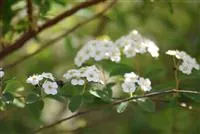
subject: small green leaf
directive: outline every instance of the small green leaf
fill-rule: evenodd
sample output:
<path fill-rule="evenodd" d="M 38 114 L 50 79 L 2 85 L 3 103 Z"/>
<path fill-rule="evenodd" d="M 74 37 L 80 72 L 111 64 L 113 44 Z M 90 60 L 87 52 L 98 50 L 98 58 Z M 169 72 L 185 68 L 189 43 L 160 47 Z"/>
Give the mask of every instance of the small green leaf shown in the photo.
<path fill-rule="evenodd" d="M 140 107 L 144 110 L 148 112 L 155 112 L 156 108 L 156 107 L 152 100 L 148 99 L 147 99 L 143 102 L 144 101 L 139 101 L 137 102 Z"/>
<path fill-rule="evenodd" d="M 128 102 L 123 102 L 117 106 L 117 112 L 120 113 L 124 112 L 126 109 L 128 105 Z"/>
<path fill-rule="evenodd" d="M 43 108 L 44 108 L 44 101 L 42 100 L 38 101 L 37 101 L 26 106 L 26 107 L 29 111 L 32 116 L 37 119 L 39 119 Z"/>
<path fill-rule="evenodd" d="M 85 104 L 86 102 L 86 104 L 91 103 L 94 101 L 94 96 L 90 95 L 92 94 L 86 93 L 85 93 L 82 99 L 83 99 L 83 103 Z"/>
<path fill-rule="evenodd" d="M 167 1 L 169 8 L 169 9 L 172 15 L 174 12 L 174 11 L 171 0 L 169 0 Z"/>
<path fill-rule="evenodd" d="M 47 95 L 46 97 L 56 100 L 63 103 L 66 103 L 66 100 L 64 96 L 58 95 Z"/>
<path fill-rule="evenodd" d="M 80 94 L 81 89 L 82 91 L 82 86 L 74 86 L 70 83 L 66 83 L 62 88 L 60 88 L 59 92 L 62 96 L 69 97 L 75 96 Z"/>
<path fill-rule="evenodd" d="M 1 98 L 2 101 L 9 104 L 10 103 L 12 103 L 14 99 L 14 97 L 11 93 L 7 92 L 5 94 L 4 92 Z"/>
<path fill-rule="evenodd" d="M 16 79 L 14 78 L 12 79 L 11 79 L 7 81 L 6 82 L 6 86 L 4 90 L 4 91 L 8 92 L 12 92 L 11 93 L 16 91 L 18 89 L 22 87 L 23 87 L 22 83 Z"/>
<path fill-rule="evenodd" d="M 69 105 L 69 108 L 71 112 L 75 112 L 81 105 L 82 101 L 82 96 L 78 95 L 79 96 L 75 96 L 71 97 Z"/>
<path fill-rule="evenodd" d="M 109 73 L 110 71 L 110 76 L 121 75 L 123 75 L 125 73 L 133 71 L 133 70 L 132 66 L 127 65 L 122 63 L 115 63 L 108 61 L 101 61 L 101 63 L 104 69 L 105 68 Z"/>
<path fill-rule="evenodd" d="M 89 93 L 96 97 L 101 98 L 99 94 L 94 90 L 90 90 Z"/>
<path fill-rule="evenodd" d="M 184 93 L 183 95 L 192 100 L 196 102 L 200 103 L 200 93 L 199 95 L 195 94 L 190 94 Z"/>
<path fill-rule="evenodd" d="M 30 104 L 35 102 L 39 100 L 40 96 L 38 94 L 31 92 L 33 93 L 29 93 L 26 99 L 26 104 Z"/>
<path fill-rule="evenodd" d="M 107 88 L 108 89 L 100 90 L 90 90 L 89 92 L 96 97 L 100 98 L 105 101 L 110 101 L 112 97 L 112 90 Z"/>

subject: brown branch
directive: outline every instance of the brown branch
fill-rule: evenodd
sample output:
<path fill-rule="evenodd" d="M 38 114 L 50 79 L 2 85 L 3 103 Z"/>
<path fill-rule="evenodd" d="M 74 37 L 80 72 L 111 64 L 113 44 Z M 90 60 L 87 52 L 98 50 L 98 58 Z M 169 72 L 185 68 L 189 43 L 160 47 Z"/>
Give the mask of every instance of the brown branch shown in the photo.
<path fill-rule="evenodd" d="M 0 60 L 1 60 L 5 57 L 22 47 L 27 41 L 34 37 L 41 32 L 46 29 L 49 28 L 54 25 L 66 18 L 74 14 L 78 11 L 85 8 L 92 6 L 101 2 L 107 1 L 105 0 L 87 0 L 87 1 L 80 3 L 82 4 L 77 5 L 71 9 L 64 12 L 50 20 L 45 23 L 39 27 L 37 31 L 31 30 L 24 32 L 19 39 L 18 39 L 11 45 L 6 48 L 2 51 L 0 53 Z"/>
<path fill-rule="evenodd" d="M 107 25 L 109 20 L 108 17 L 104 16 L 102 16 L 99 22 L 97 29 L 95 30 L 93 35 L 96 37 L 97 36 L 101 35 L 105 29 Z"/>
<path fill-rule="evenodd" d="M 29 58 L 39 53 L 48 47 L 49 47 L 64 37 L 65 37 L 76 30 L 80 27 L 99 17 L 103 15 L 106 11 L 114 5 L 117 0 L 113 0 L 111 3 L 100 12 L 90 18 L 89 18 L 84 21 L 77 24 L 73 27 L 67 30 L 67 31 L 53 39 L 45 43 L 42 47 L 31 54 L 25 56 L 19 59 L 14 62 L 3 67 L 5 69 L 11 68 L 14 67 L 14 66 L 19 64 Z"/>
<path fill-rule="evenodd" d="M 27 4 L 27 13 L 29 24 L 29 29 L 34 29 L 33 24 L 34 26 L 33 22 L 34 24 L 33 19 L 33 9 L 32 0 L 26 0 Z"/>
<path fill-rule="evenodd" d="M 169 89 L 171 90 L 157 91 L 150 93 L 148 93 L 144 95 L 131 97 L 129 98 L 124 99 L 114 102 L 110 104 L 106 104 L 102 106 L 97 107 L 93 109 L 91 109 L 77 113 L 73 115 L 62 119 L 56 122 L 49 125 L 44 126 L 34 131 L 33 134 L 35 134 L 39 132 L 43 131 L 47 129 L 55 126 L 63 122 L 79 116 L 90 113 L 95 111 L 102 110 L 100 109 L 111 107 L 122 103 L 141 98 L 152 97 L 162 95 L 166 95 L 174 93 L 186 93 L 191 94 L 200 95 L 200 92 L 197 91 L 183 90 Z"/>

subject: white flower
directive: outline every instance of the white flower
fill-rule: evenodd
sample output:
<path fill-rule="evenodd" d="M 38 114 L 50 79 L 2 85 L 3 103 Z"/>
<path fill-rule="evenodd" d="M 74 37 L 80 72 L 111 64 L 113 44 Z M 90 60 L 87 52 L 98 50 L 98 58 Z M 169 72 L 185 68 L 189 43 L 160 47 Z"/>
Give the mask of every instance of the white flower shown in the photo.
<path fill-rule="evenodd" d="M 185 102 L 182 102 L 181 101 L 180 106 L 185 107 L 187 107 L 187 104 Z"/>
<path fill-rule="evenodd" d="M 188 64 L 183 63 L 183 65 L 182 63 L 179 67 L 179 70 L 183 73 L 188 75 L 192 73 L 192 66 L 191 66 Z"/>
<path fill-rule="evenodd" d="M 96 72 L 87 72 L 86 74 L 85 72 L 86 79 L 90 82 L 99 82 L 99 76 L 94 73 Z"/>
<path fill-rule="evenodd" d="M 125 73 L 124 78 L 125 76 L 125 82 L 137 82 L 139 77 L 138 75 L 137 75 L 133 72 L 129 73 Z"/>
<path fill-rule="evenodd" d="M 125 78 L 123 83 L 122 84 L 122 88 L 124 92 L 129 93 L 133 93 L 139 85 L 141 88 L 141 89 L 145 91 L 146 93 L 146 91 L 150 91 L 151 89 L 151 82 L 148 78 L 146 79 L 142 78 L 144 77 L 140 77 L 133 72 L 129 73 L 125 73 L 124 78 Z"/>
<path fill-rule="evenodd" d="M 136 54 L 136 52 L 134 48 L 133 49 L 131 45 L 126 45 L 128 46 L 125 46 L 123 51 L 125 55 L 127 58 L 134 57 Z"/>
<path fill-rule="evenodd" d="M 52 94 L 53 95 L 57 94 L 57 90 L 58 86 L 56 82 L 46 81 L 45 81 L 42 86 L 42 88 L 43 88 L 45 93 L 48 94 Z"/>
<path fill-rule="evenodd" d="M 41 77 L 42 76 L 44 78 L 46 78 L 54 81 L 55 79 L 53 75 L 51 74 L 53 73 L 44 73 L 46 72 L 42 73 Z"/>
<path fill-rule="evenodd" d="M 100 77 L 100 72 L 95 66 L 91 66 L 86 69 L 88 70 L 85 70 L 84 74 L 84 78 L 85 76 L 86 78 L 89 82 L 101 82 Z"/>
<path fill-rule="evenodd" d="M 35 75 L 31 76 L 25 81 L 30 84 L 35 85 L 39 84 L 39 82 L 44 78 L 40 75 Z"/>
<path fill-rule="evenodd" d="M 63 75 L 64 78 L 69 81 L 70 80 L 72 81 L 70 82 L 74 85 L 84 85 L 85 81 L 83 80 L 87 80 L 89 82 L 95 82 L 103 84 L 103 77 L 102 79 L 100 70 L 98 70 L 96 66 L 92 65 L 94 66 L 81 67 L 83 68 L 77 69 L 72 69 L 68 71 L 68 72 Z"/>
<path fill-rule="evenodd" d="M 147 46 L 147 50 L 152 56 L 153 57 L 158 57 L 159 55 L 158 50 L 159 52 L 159 49 L 155 43 L 153 41 L 146 39 L 145 42 L 146 48 Z"/>
<path fill-rule="evenodd" d="M 132 32 L 125 36 L 123 36 L 114 43 L 120 48 L 123 49 L 123 53 L 124 53 L 126 57 L 131 58 L 129 57 L 133 57 L 138 53 L 142 54 L 148 52 L 153 56 L 151 57 L 157 57 L 159 56 L 159 52 L 158 54 L 159 49 L 154 42 L 150 40 L 143 37 L 142 36 L 138 31 L 134 30 Z"/>
<path fill-rule="evenodd" d="M 72 85 L 84 85 L 85 81 L 84 83 L 84 80 L 80 79 L 72 79 L 71 82 Z"/>
<path fill-rule="evenodd" d="M 199 70 L 200 68 L 200 67 L 195 58 L 193 58 L 185 52 L 183 51 L 173 50 L 169 50 L 165 53 L 168 55 L 174 56 L 178 59 L 182 61 L 183 62 L 179 65 L 178 69 L 183 73 L 188 75 L 192 73 L 192 69 L 195 68 L 193 69 Z"/>
<path fill-rule="evenodd" d="M 114 62 L 119 62 L 120 60 L 120 51 L 118 47 L 116 46 L 115 45 L 112 41 L 108 40 L 90 40 L 92 41 L 87 42 L 77 54 L 74 60 L 74 61 L 77 66 L 81 66 L 84 63 L 91 58 L 92 58 L 96 61 L 100 61 L 104 59 L 109 59 Z"/>
<path fill-rule="evenodd" d="M 136 88 L 136 86 L 135 82 L 126 82 L 122 84 L 122 88 L 125 93 L 131 93 L 135 92 Z"/>
<path fill-rule="evenodd" d="M 2 68 L 0 68 L 0 77 L 1 79 L 4 75 L 4 72 Z"/>
<path fill-rule="evenodd" d="M 141 77 L 140 78 L 138 82 L 139 86 L 140 84 L 141 89 L 143 89 L 145 91 L 150 91 L 151 89 L 151 81 L 149 79 L 145 79 Z"/>
<path fill-rule="evenodd" d="M 176 50 L 168 50 L 166 53 L 167 55 L 176 56 L 177 53 Z"/>

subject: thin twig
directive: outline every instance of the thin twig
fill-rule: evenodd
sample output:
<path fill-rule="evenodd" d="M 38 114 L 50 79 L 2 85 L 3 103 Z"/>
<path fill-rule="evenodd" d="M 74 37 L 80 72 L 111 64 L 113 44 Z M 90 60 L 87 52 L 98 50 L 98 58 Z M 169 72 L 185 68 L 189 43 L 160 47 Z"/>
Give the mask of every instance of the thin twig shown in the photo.
<path fill-rule="evenodd" d="M 100 12 L 88 19 L 87 19 L 84 21 L 77 24 L 73 27 L 67 30 L 67 31 L 53 39 L 45 43 L 42 47 L 31 54 L 25 56 L 19 59 L 14 62 L 3 67 L 5 69 L 11 68 L 20 63 L 33 56 L 39 53 L 48 47 L 49 47 L 60 40 L 61 39 L 65 37 L 79 28 L 84 25 L 97 18 L 103 15 L 108 9 L 112 7 L 117 0 L 113 0 L 109 5 Z"/>
<path fill-rule="evenodd" d="M 33 134 L 35 134 L 42 131 L 55 126 L 63 122 L 76 117 L 86 114 L 96 111 L 100 110 L 100 109 L 109 107 L 117 105 L 123 103 L 121 102 L 126 102 L 137 99 L 142 98 L 151 97 L 161 95 L 167 95 L 173 93 L 186 93 L 191 94 L 200 95 L 200 92 L 196 91 L 182 90 L 170 89 L 172 90 L 167 90 L 154 92 L 139 96 L 136 96 L 124 99 L 114 102 L 110 104 L 106 104 L 102 106 L 94 108 L 95 109 L 91 109 L 77 113 L 73 115 L 60 120 L 56 122 L 49 125 L 44 126 L 34 131 Z"/>
<path fill-rule="evenodd" d="M 27 6 L 27 13 L 29 24 L 29 30 L 34 29 L 34 28 L 33 25 L 34 27 L 33 16 L 33 7 L 32 0 L 26 0 Z"/>
<path fill-rule="evenodd" d="M 176 83 L 176 90 L 180 89 L 179 88 L 179 84 L 178 71 L 178 63 L 176 61 L 175 57 L 173 57 L 174 71 L 174 75 Z"/>
<path fill-rule="evenodd" d="M 45 23 L 43 25 L 39 26 L 37 30 L 29 30 L 25 32 L 11 45 L 7 47 L 2 51 L 0 53 L 0 60 L 17 50 L 23 46 L 29 40 L 34 37 L 41 32 L 51 27 L 52 26 L 56 25 L 56 24 L 64 19 L 69 17 L 77 12 L 82 9 L 98 4 L 107 0 L 88 0 L 83 2 L 78 5 L 75 6 L 69 10 L 66 11 L 60 14 L 52 19 L 51 19 Z"/>

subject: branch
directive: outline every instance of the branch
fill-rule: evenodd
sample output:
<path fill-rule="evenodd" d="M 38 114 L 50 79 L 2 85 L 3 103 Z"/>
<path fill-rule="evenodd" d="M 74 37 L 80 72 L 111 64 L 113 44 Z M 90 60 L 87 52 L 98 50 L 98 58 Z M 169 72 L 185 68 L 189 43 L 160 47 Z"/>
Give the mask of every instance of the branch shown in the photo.
<path fill-rule="evenodd" d="M 29 24 L 29 29 L 34 29 L 33 24 L 34 26 L 33 17 L 33 9 L 32 0 L 26 0 L 27 4 L 27 13 Z"/>
<path fill-rule="evenodd" d="M 66 18 L 74 14 L 78 11 L 85 8 L 92 6 L 101 2 L 107 1 L 105 0 L 87 0 L 87 1 L 80 3 L 82 4 L 77 5 L 71 9 L 64 12 L 50 20 L 45 23 L 39 27 L 37 31 L 33 30 L 26 31 L 26 32 L 22 34 L 20 38 L 16 40 L 13 44 L 9 46 L 2 51 L 0 53 L 0 60 L 17 50 L 23 46 L 29 40 L 34 37 L 41 32 L 46 29 L 56 24 Z"/>
<path fill-rule="evenodd" d="M 77 24 L 73 27 L 67 30 L 67 31 L 53 39 L 45 43 L 42 47 L 31 54 L 25 56 L 19 59 L 14 62 L 3 67 L 5 69 L 11 68 L 15 66 L 16 65 L 17 65 L 31 57 L 39 53 L 48 47 L 49 47 L 64 37 L 65 37 L 76 30 L 82 26 L 83 26 L 93 20 L 101 16 L 110 8 L 115 4 L 117 0 L 113 0 L 111 3 L 100 12 L 90 18 L 89 18 L 84 21 Z"/>
<path fill-rule="evenodd" d="M 33 134 L 35 134 L 42 131 L 55 126 L 63 122 L 79 116 L 90 113 L 95 111 L 102 110 L 100 109 L 110 107 L 123 103 L 121 102 L 126 102 L 137 99 L 141 98 L 152 97 L 162 95 L 166 95 L 174 93 L 186 93 L 191 94 L 200 95 L 200 92 L 196 91 L 184 90 L 180 90 L 172 89 L 170 90 L 158 91 L 156 92 L 148 93 L 144 95 L 131 97 L 132 98 L 128 98 L 117 101 L 110 104 L 106 104 L 100 107 L 97 107 L 93 109 L 91 109 L 77 113 L 73 115 L 60 120 L 56 122 L 49 125 L 44 126 L 34 131 Z"/>

